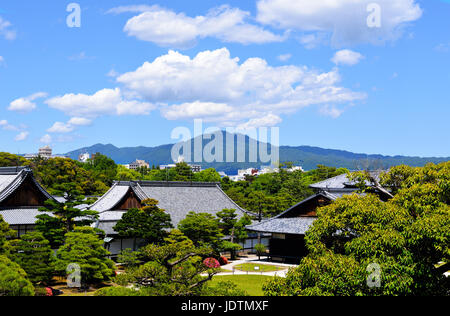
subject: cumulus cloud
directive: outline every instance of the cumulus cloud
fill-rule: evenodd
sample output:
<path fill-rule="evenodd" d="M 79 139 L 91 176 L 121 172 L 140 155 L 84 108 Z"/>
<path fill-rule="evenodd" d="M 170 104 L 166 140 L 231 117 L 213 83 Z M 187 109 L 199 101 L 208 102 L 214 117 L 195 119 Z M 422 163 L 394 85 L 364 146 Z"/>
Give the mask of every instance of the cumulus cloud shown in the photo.
<path fill-rule="evenodd" d="M 51 135 L 47 134 L 45 135 L 40 138 L 40 142 L 46 144 L 50 144 L 52 141 L 52 139 Z"/>
<path fill-rule="evenodd" d="M 7 120 L 0 120 L 0 127 L 2 130 L 11 131 L 19 131 L 20 129 L 20 128 L 10 124 L 9 123 Z"/>
<path fill-rule="evenodd" d="M 39 92 L 29 96 L 21 98 L 19 98 L 11 102 L 7 110 L 20 112 L 24 113 L 29 112 L 35 109 L 37 105 L 32 101 L 34 101 L 40 98 L 45 98 L 48 94 L 44 92 Z"/>
<path fill-rule="evenodd" d="M 257 4 L 257 20 L 261 23 L 284 29 L 294 30 L 310 34 L 304 36 L 305 44 L 316 44 L 318 34 L 327 33 L 331 35 L 331 41 L 334 46 L 339 47 L 346 45 L 362 43 L 369 43 L 376 44 L 394 40 L 400 37 L 405 26 L 421 17 L 422 10 L 415 0 L 381 0 L 375 1 L 381 9 L 381 27 L 368 27 L 367 21 L 372 12 L 368 10 L 368 5 L 375 2 L 371 0 L 295 0 L 259 0 Z"/>
<path fill-rule="evenodd" d="M 289 60 L 290 58 L 291 60 L 292 54 L 283 54 L 281 55 L 280 55 L 276 58 L 279 58 L 277 59 L 284 62 Z"/>
<path fill-rule="evenodd" d="M 341 116 L 344 111 L 341 109 L 336 108 L 335 106 L 325 105 L 320 108 L 320 112 L 322 115 L 329 116 L 333 118 L 337 118 Z"/>
<path fill-rule="evenodd" d="M 14 140 L 17 141 L 23 141 L 27 139 L 29 134 L 29 132 L 25 131 L 23 132 L 22 132 L 15 136 Z"/>
<path fill-rule="evenodd" d="M 11 28 L 12 24 L 9 21 L 5 20 L 0 16 L 0 36 L 3 36 L 5 39 L 10 40 L 14 40 L 16 37 L 16 31 Z"/>
<path fill-rule="evenodd" d="M 270 113 L 262 117 L 252 119 L 247 122 L 242 124 L 236 128 L 244 130 L 261 127 L 262 126 L 267 127 L 271 127 L 276 125 L 282 122 L 282 119 L 278 116 Z"/>
<path fill-rule="evenodd" d="M 335 54 L 331 61 L 337 65 L 343 65 L 352 66 L 358 64 L 364 57 L 363 55 L 357 52 L 350 50 L 346 49 L 336 52 Z"/>
<path fill-rule="evenodd" d="M 61 111 L 70 116 L 75 117 L 70 125 L 83 125 L 82 122 L 87 123 L 87 119 L 92 119 L 102 115 L 123 115 L 127 114 L 138 115 L 143 115 L 148 114 L 154 107 L 154 105 L 146 102 L 142 102 L 135 100 L 127 100 L 123 95 L 119 88 L 113 89 L 104 89 L 97 92 L 92 95 L 82 94 L 68 94 L 61 96 L 54 97 L 45 101 L 46 104 L 50 107 Z M 84 121 L 79 119 L 84 117 Z"/>
<path fill-rule="evenodd" d="M 226 5 L 212 9 L 205 16 L 190 17 L 183 13 L 177 13 L 173 11 L 155 6 L 147 6 L 124 6 L 111 9 L 108 13 L 139 12 L 140 14 L 129 19 L 125 25 L 124 30 L 129 36 L 133 36 L 141 40 L 152 42 L 165 47 L 184 48 L 193 46 L 198 39 L 207 38 L 207 37 L 216 38 L 222 41 L 245 44 L 257 44 L 283 41 L 285 37 L 273 33 L 259 26 L 248 23 L 250 13 L 236 8 L 232 8 Z"/>
<path fill-rule="evenodd" d="M 279 115 L 294 112 L 307 106 L 329 104 L 346 104 L 367 98 L 365 94 L 352 91 L 339 85 L 340 77 L 337 68 L 327 72 L 319 72 L 310 68 L 289 65 L 277 67 L 270 66 L 263 58 L 250 58 L 242 62 L 237 58 L 232 58 L 226 47 L 218 50 L 201 52 L 193 58 L 174 51 L 157 58 L 152 62 L 146 62 L 136 70 L 119 76 L 117 80 L 131 93 L 154 104 L 167 104 L 161 108 L 162 115 L 168 119 L 186 119 L 199 118 L 224 125 L 236 126 L 247 122 L 252 125 L 259 124 L 279 123 Z M 262 117 L 271 120 L 261 120 Z"/>
<path fill-rule="evenodd" d="M 61 122 L 55 122 L 51 128 L 47 129 L 47 132 L 52 133 L 68 133 L 73 131 L 74 130 L 74 126 L 70 124 L 66 124 Z"/>
<path fill-rule="evenodd" d="M 91 124 L 92 122 L 92 120 L 86 118 L 78 117 L 74 117 L 69 120 L 68 124 L 76 126 L 86 126 Z"/>

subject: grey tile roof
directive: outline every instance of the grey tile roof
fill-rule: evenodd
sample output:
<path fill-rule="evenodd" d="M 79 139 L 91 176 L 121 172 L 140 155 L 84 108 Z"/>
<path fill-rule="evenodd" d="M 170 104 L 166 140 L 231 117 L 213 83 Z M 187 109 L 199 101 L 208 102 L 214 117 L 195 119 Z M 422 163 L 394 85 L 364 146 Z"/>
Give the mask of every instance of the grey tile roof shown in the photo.
<path fill-rule="evenodd" d="M 335 177 L 327 179 L 323 181 L 316 183 L 310 185 L 311 188 L 318 189 L 326 190 L 329 189 L 343 189 L 351 187 L 354 185 L 354 182 L 350 181 L 347 176 L 347 174 L 342 174 Z M 370 171 L 371 176 L 372 176 L 377 180 L 379 180 L 381 172 L 379 171 Z"/>
<path fill-rule="evenodd" d="M 217 186 L 158 186 L 144 186 L 142 188 L 148 198 L 151 198 L 159 201 L 159 207 L 166 210 L 170 215 L 174 226 L 177 226 L 179 222 L 185 218 L 188 213 L 192 211 L 197 213 L 204 212 L 214 215 L 223 210 L 224 209 L 235 209 L 240 218 L 244 215 L 245 211 L 243 210 L 235 203 Z"/>
<path fill-rule="evenodd" d="M 14 209 L 10 209 L 0 210 L 0 214 L 6 222 L 10 225 L 33 225 L 36 221 L 36 215 L 47 214 L 51 216 L 53 214 L 43 212 L 39 212 L 37 208 L 33 208 L 25 209 L 16 208 Z"/>
<path fill-rule="evenodd" d="M 310 227 L 316 219 L 315 217 L 297 217 L 295 218 L 273 218 L 253 225 L 247 226 L 247 229 L 258 232 L 271 233 L 296 234 L 300 235 L 305 233 Z"/>
<path fill-rule="evenodd" d="M 117 221 L 101 221 L 96 224 L 93 226 L 105 232 L 105 234 L 109 236 L 117 234 L 114 230 L 113 228 L 117 223 Z"/>
<path fill-rule="evenodd" d="M 5 168 L 0 168 L 0 203 L 6 199 L 19 188 L 26 179 L 30 178 L 38 190 L 43 193 L 46 198 L 53 199 L 53 198 L 35 179 L 31 170 L 25 167 L 7 167 Z M 43 213 L 39 212 L 37 207 L 25 207 L 9 208 L 0 208 L 0 213 L 3 217 L 5 221 L 12 225 L 27 225 L 34 224 L 36 220 L 35 216 Z"/>
<path fill-rule="evenodd" d="M 126 194 L 130 187 L 128 186 L 120 185 L 116 182 L 108 191 L 93 204 L 90 207 L 90 209 L 100 212 L 111 210 Z"/>
<path fill-rule="evenodd" d="M 139 181 L 141 182 L 126 181 L 124 182 L 116 182 L 109 191 L 89 208 L 97 211 L 101 214 L 99 220 L 95 225 L 100 228 L 107 225 L 106 229 L 102 229 L 111 233 L 111 225 L 105 223 L 111 221 L 118 221 L 125 212 L 114 210 L 114 208 L 117 204 L 126 194 L 130 187 L 141 200 L 150 199 L 156 199 L 159 203 L 159 207 L 163 209 L 171 216 L 172 224 L 176 227 L 182 219 L 184 219 L 189 212 L 205 212 L 214 215 L 225 209 L 235 209 L 240 218 L 246 213 L 251 214 L 240 207 L 223 192 L 217 183 L 166 182 Z"/>

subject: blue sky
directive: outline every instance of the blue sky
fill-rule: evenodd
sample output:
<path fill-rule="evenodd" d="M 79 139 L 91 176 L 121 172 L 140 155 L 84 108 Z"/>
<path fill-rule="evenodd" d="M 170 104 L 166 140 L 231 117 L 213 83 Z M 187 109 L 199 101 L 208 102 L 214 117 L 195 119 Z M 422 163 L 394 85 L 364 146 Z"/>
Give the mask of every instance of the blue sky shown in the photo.
<path fill-rule="evenodd" d="M 450 156 L 449 118 L 450 58 L 450 4 L 443 0 L 414 1 L 410 0 L 348 1 L 265 0 L 249 1 L 158 1 L 78 0 L 81 10 L 81 27 L 69 28 L 66 22 L 68 1 L 40 0 L 3 0 L 0 5 L 0 151 L 30 153 L 49 143 L 58 154 L 97 143 L 111 143 L 119 147 L 152 146 L 174 142 L 170 136 L 175 127 L 183 126 L 193 129 L 194 118 L 203 118 L 205 126 L 242 127 L 279 126 L 281 145 L 309 145 L 360 152 L 393 155 Z M 367 27 L 367 19 L 374 11 L 367 12 L 368 3 L 378 3 L 380 10 L 380 27 Z"/>

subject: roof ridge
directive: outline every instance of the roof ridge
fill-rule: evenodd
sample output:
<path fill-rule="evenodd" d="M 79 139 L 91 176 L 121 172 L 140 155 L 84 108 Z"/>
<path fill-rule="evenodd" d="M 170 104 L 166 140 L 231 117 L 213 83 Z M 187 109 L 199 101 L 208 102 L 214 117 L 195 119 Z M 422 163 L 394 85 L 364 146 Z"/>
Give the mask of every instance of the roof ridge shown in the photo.
<path fill-rule="evenodd" d="M 26 177 L 22 175 L 27 172 L 23 168 L 19 173 L 15 174 L 8 174 L 15 177 L 0 193 L 0 202 L 4 201 L 14 190 L 18 186 L 23 182 Z"/>
<path fill-rule="evenodd" d="M 309 187 L 314 188 L 319 188 L 319 185 L 323 183 L 327 182 L 333 179 L 344 176 L 347 177 L 347 173 L 345 173 L 329 178 L 328 178 L 324 180 L 320 181 L 316 183 L 310 184 Z"/>
<path fill-rule="evenodd" d="M 142 187 L 215 187 L 215 186 L 220 184 L 220 182 L 205 182 L 183 181 L 156 181 L 136 180 L 132 180 L 130 181 L 114 181 L 115 184 L 122 185 L 130 185 L 137 184 Z"/>
<path fill-rule="evenodd" d="M 105 193 L 98 199 L 92 204 L 87 208 L 92 209 L 93 209 L 93 207 L 106 197 L 108 194 L 109 193 L 113 190 L 113 188 L 117 186 L 117 183 L 115 182 L 113 182 L 113 184 L 107 192 Z"/>

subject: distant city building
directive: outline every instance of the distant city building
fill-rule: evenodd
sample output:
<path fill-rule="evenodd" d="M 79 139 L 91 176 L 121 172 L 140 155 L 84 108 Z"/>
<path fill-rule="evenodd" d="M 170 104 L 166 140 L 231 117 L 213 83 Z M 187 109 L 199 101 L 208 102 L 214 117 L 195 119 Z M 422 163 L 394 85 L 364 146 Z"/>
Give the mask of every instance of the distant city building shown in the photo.
<path fill-rule="evenodd" d="M 228 176 L 231 180 L 235 182 L 240 181 L 244 181 L 247 175 L 248 176 L 257 176 L 265 174 L 276 173 L 277 173 L 281 170 L 278 168 L 273 168 L 270 166 L 261 166 L 261 170 L 255 169 L 256 168 L 251 168 L 240 170 L 238 170 L 238 174 L 236 175 Z M 291 168 L 285 169 L 287 172 L 292 172 L 300 170 L 300 171 L 304 172 L 303 168 L 300 166 L 292 166 Z"/>
<path fill-rule="evenodd" d="M 91 157 L 89 153 L 82 153 L 84 154 L 80 154 L 78 158 L 78 161 L 84 163 L 86 163 Z"/>
<path fill-rule="evenodd" d="M 48 159 L 52 157 L 52 149 L 51 147 L 47 145 L 47 146 L 39 148 L 39 156 L 45 159 Z"/>
<path fill-rule="evenodd" d="M 39 148 L 39 152 L 37 153 L 30 154 L 26 154 L 23 156 L 24 158 L 29 160 L 40 157 L 44 159 L 57 158 L 68 158 L 67 156 L 63 155 L 52 155 L 52 149 L 50 146 L 47 146 Z"/>
<path fill-rule="evenodd" d="M 197 173 L 202 171 L 202 169 L 201 165 L 194 165 L 188 164 L 188 165 L 191 169 L 193 173 Z M 160 165 L 160 169 L 162 170 L 171 169 L 176 167 L 176 164 L 169 164 L 167 165 Z"/>
<path fill-rule="evenodd" d="M 136 161 L 128 165 L 130 170 L 135 170 L 139 168 L 150 168 L 149 163 L 148 163 L 143 160 L 139 160 L 137 159 Z"/>

